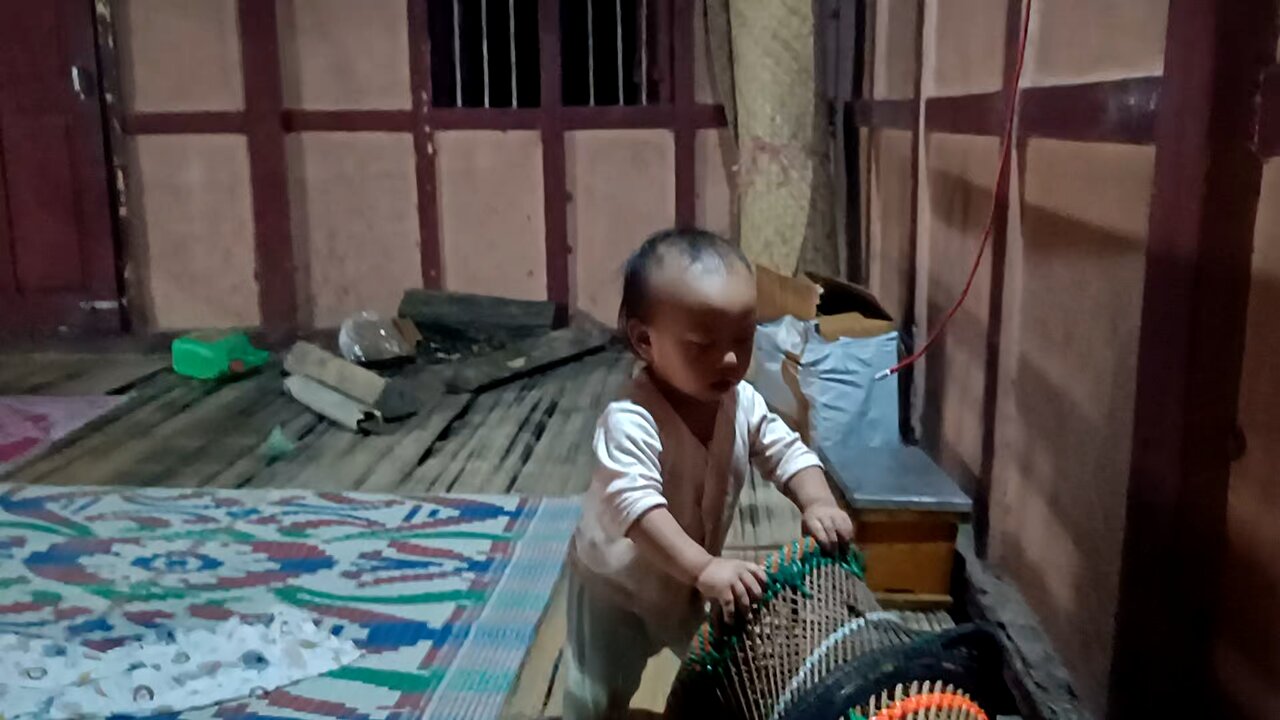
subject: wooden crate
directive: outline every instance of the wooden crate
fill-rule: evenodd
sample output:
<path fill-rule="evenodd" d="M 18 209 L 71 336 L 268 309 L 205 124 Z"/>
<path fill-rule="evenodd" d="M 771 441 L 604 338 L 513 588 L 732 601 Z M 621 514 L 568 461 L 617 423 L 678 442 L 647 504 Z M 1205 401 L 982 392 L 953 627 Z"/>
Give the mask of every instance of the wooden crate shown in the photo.
<path fill-rule="evenodd" d="M 822 448 L 830 481 L 841 492 L 855 522 L 855 542 L 866 556 L 868 585 L 886 607 L 918 609 L 947 607 L 951 602 L 951 574 L 959 525 L 971 512 L 972 502 L 920 449 L 912 447 L 868 449 Z"/>
<path fill-rule="evenodd" d="M 902 510 L 859 510 L 855 508 L 853 514 L 855 525 L 855 542 L 867 558 L 867 585 L 881 597 L 882 603 L 896 607 L 936 607 L 949 605 L 952 567 L 959 524 L 964 516 L 954 513 Z"/>

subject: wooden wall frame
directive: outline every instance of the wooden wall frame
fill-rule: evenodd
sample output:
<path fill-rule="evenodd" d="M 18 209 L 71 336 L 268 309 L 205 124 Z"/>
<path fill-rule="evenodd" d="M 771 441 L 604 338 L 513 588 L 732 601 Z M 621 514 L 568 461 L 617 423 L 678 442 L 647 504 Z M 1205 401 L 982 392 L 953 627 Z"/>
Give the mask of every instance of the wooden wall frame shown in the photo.
<path fill-rule="evenodd" d="M 300 316 L 295 278 L 284 141 L 286 134 L 311 131 L 412 133 L 414 142 L 423 287 L 440 288 L 448 284 L 441 257 L 440 217 L 436 202 L 437 182 L 433 136 L 441 130 L 538 130 L 542 135 L 547 297 L 567 310 L 572 300 L 571 250 L 569 246 L 564 136 L 568 131 L 592 129 L 664 129 L 672 131 L 675 147 L 676 225 L 689 226 L 696 222 L 696 133 L 727 126 L 722 106 L 697 102 L 694 93 L 694 33 L 696 0 L 654 0 L 658 21 L 658 47 L 672 50 L 654 58 L 659 90 L 656 104 L 633 106 L 563 107 L 561 101 L 559 0 L 539 0 L 541 95 L 539 108 L 432 108 L 426 0 L 407 0 L 412 108 L 405 110 L 310 110 L 283 107 L 275 3 L 261 0 L 238 0 L 246 109 L 242 111 L 120 113 L 115 121 L 122 135 L 231 133 L 246 135 L 249 141 L 256 261 L 263 329 L 270 338 L 286 338 L 308 329 Z M 122 244 L 129 241 L 128 226 L 121 226 Z M 111 33 L 110 26 L 100 26 L 100 32 Z"/>
<path fill-rule="evenodd" d="M 1280 65 L 1274 64 L 1277 39 L 1277 0 L 1250 0 L 1228 3 L 1170 0 L 1164 74 L 1067 85 L 1028 87 L 1021 91 L 1016 143 L 1021 161 L 1029 138 L 1155 146 L 1157 159 L 1150 216 L 1130 474 L 1110 699 L 1111 717 L 1215 714 L 1212 668 L 1212 616 L 1218 600 L 1214 573 L 1225 543 L 1226 498 L 1247 317 L 1253 236 L 1263 160 L 1280 156 Z M 1003 133 L 1003 92 L 921 99 L 919 91 L 914 99 L 898 100 L 863 99 L 848 108 L 858 126 L 995 137 Z M 994 449 L 1003 287 L 1003 237 L 999 232 L 992 240 L 992 274 L 984 390 L 983 482 L 989 482 Z M 1009 74 L 1024 0 L 1009 0 L 1004 71 Z M 998 212 L 1006 218 L 1010 190 L 1007 176 L 997 184 Z M 917 196 L 921 166 L 913 156 L 912 200 Z"/>

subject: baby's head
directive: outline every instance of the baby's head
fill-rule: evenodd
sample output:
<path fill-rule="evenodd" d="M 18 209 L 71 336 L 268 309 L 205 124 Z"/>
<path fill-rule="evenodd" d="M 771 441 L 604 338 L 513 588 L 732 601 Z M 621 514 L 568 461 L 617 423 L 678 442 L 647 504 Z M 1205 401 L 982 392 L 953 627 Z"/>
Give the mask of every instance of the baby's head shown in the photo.
<path fill-rule="evenodd" d="M 653 374 L 676 391 L 698 401 L 716 402 L 744 378 L 751 360 L 755 329 L 756 287 L 750 264 L 738 248 L 714 233 L 700 230 L 668 230 L 653 235 L 626 261 L 622 296 L 618 328 L 634 353 L 646 362 Z"/>

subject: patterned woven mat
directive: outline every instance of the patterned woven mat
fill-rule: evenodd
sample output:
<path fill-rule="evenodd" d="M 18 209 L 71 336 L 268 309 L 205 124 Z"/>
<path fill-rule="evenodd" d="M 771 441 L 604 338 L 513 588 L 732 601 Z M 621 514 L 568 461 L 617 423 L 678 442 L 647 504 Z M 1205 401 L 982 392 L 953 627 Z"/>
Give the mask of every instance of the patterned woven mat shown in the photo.
<path fill-rule="evenodd" d="M 349 493 L 157 489 L 61 488 L 0 485 L 0 631 L 76 640 L 101 651 L 154 635 L 159 629 L 208 627 L 234 617 L 250 620 L 285 604 L 328 622 L 365 652 L 355 663 L 271 693 L 181 714 L 185 718 L 304 718 L 497 717 L 514 681 L 560 570 L 580 510 L 577 500 L 489 496 L 398 497 Z"/>

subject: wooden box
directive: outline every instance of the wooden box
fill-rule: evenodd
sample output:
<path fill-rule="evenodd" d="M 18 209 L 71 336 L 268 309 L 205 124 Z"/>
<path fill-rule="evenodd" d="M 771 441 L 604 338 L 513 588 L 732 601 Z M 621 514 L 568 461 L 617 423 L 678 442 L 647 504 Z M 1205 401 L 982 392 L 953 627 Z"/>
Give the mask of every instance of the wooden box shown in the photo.
<path fill-rule="evenodd" d="M 855 541 L 867 559 L 867 583 L 887 607 L 945 607 L 951 603 L 951 573 L 959 524 L 967 520 L 973 507 L 970 498 L 918 448 L 904 446 L 895 448 L 821 449 L 829 476 L 848 504 L 855 524 Z"/>

